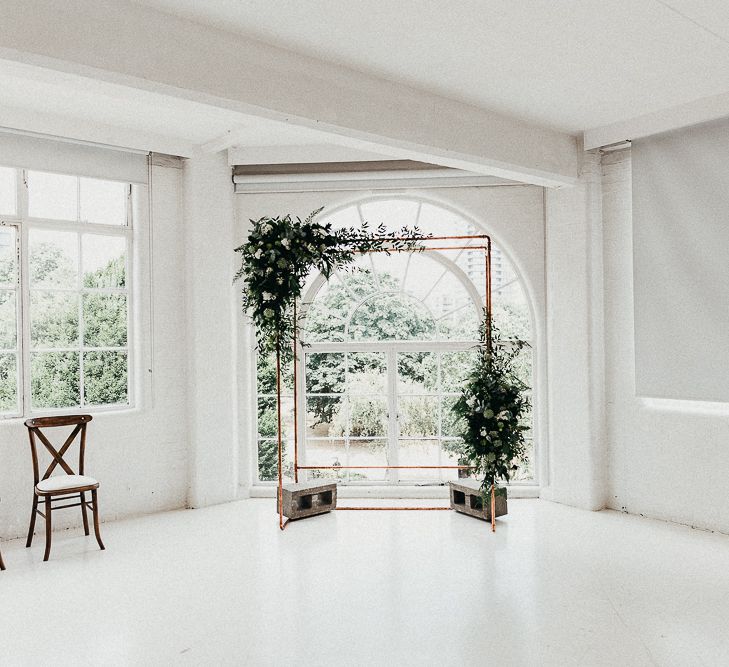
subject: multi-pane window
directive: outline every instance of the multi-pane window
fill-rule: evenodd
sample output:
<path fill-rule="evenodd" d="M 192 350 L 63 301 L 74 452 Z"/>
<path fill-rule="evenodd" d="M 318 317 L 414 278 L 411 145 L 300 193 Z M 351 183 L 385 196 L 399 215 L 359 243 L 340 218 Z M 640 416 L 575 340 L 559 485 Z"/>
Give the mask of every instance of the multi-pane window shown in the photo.
<path fill-rule="evenodd" d="M 328 280 L 314 272 L 307 281 L 301 306 L 298 411 L 299 419 L 298 464 L 323 467 L 300 472 L 299 478 L 332 477 L 349 484 L 440 484 L 458 475 L 457 470 L 431 467 L 463 464 L 461 425 L 451 409 L 476 358 L 486 283 L 485 253 L 478 240 L 472 239 L 460 243 L 468 246 L 430 252 L 393 254 L 371 253 L 359 257 L 347 271 L 336 271 Z M 408 224 L 436 236 L 465 236 L 479 234 L 473 224 L 456 214 L 436 206 L 408 199 L 378 200 L 345 208 L 327 217 L 334 226 L 359 225 L 363 220 L 391 222 L 392 230 Z M 504 339 L 531 340 L 531 318 L 524 288 L 510 262 L 496 246 L 491 251 L 492 313 Z M 270 481 L 276 477 L 276 427 L 275 370 L 270 359 L 258 359 L 258 449 L 259 481 Z M 289 369 L 283 387 L 282 431 L 284 448 L 284 476 L 293 476 L 293 392 Z M 511 480 L 530 481 L 535 479 L 531 412 L 523 420 L 528 427 L 527 458 Z M 528 387 L 533 387 L 532 350 L 529 346 L 518 355 L 517 372 Z M 384 466 L 409 466 L 413 468 L 384 470 Z"/>
<path fill-rule="evenodd" d="M 131 185 L 124 183 L 34 171 L 0 168 L 0 355 L 0 412 L 6 416 L 96 406 L 124 406 L 130 404 L 130 331 Z"/>

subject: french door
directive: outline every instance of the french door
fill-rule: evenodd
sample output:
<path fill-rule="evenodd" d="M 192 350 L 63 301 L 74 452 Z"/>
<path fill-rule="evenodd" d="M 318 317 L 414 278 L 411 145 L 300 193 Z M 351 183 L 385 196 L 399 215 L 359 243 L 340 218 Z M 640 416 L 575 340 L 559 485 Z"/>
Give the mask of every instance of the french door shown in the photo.
<path fill-rule="evenodd" d="M 416 467 L 427 466 L 456 465 L 459 428 L 451 410 L 476 353 L 477 341 L 433 342 L 423 341 L 391 342 L 368 341 L 348 343 L 314 343 L 300 348 L 298 358 L 299 465 L 322 466 L 322 469 L 306 471 L 308 478 L 335 478 L 343 484 L 440 484 L 457 476 L 457 470 L 442 470 Z M 412 469 L 384 469 L 384 466 L 413 466 Z"/>

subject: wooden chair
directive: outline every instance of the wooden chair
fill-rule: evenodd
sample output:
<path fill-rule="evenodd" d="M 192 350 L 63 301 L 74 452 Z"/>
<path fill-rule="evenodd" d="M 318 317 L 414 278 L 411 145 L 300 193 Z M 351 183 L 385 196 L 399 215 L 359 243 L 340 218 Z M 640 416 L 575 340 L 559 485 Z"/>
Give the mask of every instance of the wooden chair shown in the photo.
<path fill-rule="evenodd" d="M 50 554 L 52 535 L 52 510 L 81 506 L 82 516 L 85 535 L 89 536 L 89 526 L 87 508 L 92 509 L 95 537 L 101 550 L 105 549 L 100 535 L 97 493 L 99 483 L 96 479 L 84 475 L 84 463 L 86 440 L 86 427 L 93 417 L 89 415 L 69 415 L 28 419 L 24 424 L 28 429 L 33 463 L 34 481 L 34 490 L 33 505 L 26 547 L 31 547 L 34 534 L 36 515 L 39 514 L 45 518 L 45 532 L 46 536 L 44 561 L 48 560 Z M 60 427 L 75 426 L 58 451 L 51 443 L 41 429 Z M 80 434 L 79 467 L 78 475 L 63 458 L 75 440 Z M 39 463 L 36 438 L 43 444 L 53 458 L 41 479 L 39 475 Z M 60 467 L 66 474 L 51 476 L 56 467 Z M 78 499 L 77 503 L 56 505 L 53 504 Z M 38 508 L 40 498 L 44 500 L 44 512 Z M 86 492 L 91 493 L 91 503 L 86 501 Z"/>
<path fill-rule="evenodd" d="M 6 569 L 2 558 L 2 554 L 0 551 L 0 571 L 4 570 Z"/>

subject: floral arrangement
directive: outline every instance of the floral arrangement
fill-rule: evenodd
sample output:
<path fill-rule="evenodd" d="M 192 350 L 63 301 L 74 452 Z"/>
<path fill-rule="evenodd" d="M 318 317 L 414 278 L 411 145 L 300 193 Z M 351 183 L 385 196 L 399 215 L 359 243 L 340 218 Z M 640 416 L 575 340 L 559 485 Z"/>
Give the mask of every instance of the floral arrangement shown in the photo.
<path fill-rule="evenodd" d="M 485 345 L 479 350 L 477 363 L 467 380 L 453 409 L 463 425 L 462 437 L 464 445 L 458 450 L 464 465 L 470 465 L 476 476 L 483 479 L 482 489 L 485 496 L 500 481 L 508 482 L 511 475 L 525 458 L 525 432 L 528 428 L 523 422 L 531 403 L 525 393 L 528 388 L 517 376 L 514 367 L 515 358 L 528 343 L 520 340 L 504 340 L 488 317 L 482 328 L 482 339 L 486 332 L 490 332 L 490 346 Z M 496 490 L 500 494 L 506 490 Z"/>
<path fill-rule="evenodd" d="M 423 238 L 417 227 L 412 230 L 406 227 L 388 234 L 383 224 L 373 234 L 365 221 L 360 227 L 340 228 L 334 229 L 330 223 L 322 224 L 313 221 L 323 208 L 312 212 L 305 220 L 287 215 L 250 220 L 252 227 L 246 243 L 234 249 L 241 254 L 241 266 L 234 279 L 243 281 L 243 306 L 250 314 L 256 327 L 259 351 L 265 352 L 288 349 L 296 326 L 294 306 L 301 295 L 306 277 L 314 267 L 328 279 L 335 269 L 343 268 L 352 263 L 358 253 L 374 251 L 392 252 L 418 249 L 418 239 Z"/>

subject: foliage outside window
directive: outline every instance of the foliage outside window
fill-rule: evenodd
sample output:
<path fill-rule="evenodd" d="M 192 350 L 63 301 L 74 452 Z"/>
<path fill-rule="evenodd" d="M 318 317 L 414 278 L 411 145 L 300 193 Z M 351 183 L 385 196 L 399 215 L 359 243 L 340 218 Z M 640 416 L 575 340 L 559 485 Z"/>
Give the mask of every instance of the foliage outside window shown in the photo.
<path fill-rule="evenodd" d="M 301 463 L 328 465 L 450 465 L 459 463 L 462 443 L 460 425 L 452 408 L 476 359 L 480 310 L 463 290 L 463 283 L 426 253 L 368 254 L 356 260 L 349 271 L 333 270 L 310 303 L 303 303 L 300 336 L 306 343 L 298 371 L 306 383 L 299 395 L 302 427 L 299 449 Z M 346 208 L 324 218 L 335 228 L 357 227 L 365 218 L 395 222 L 391 227 L 418 226 L 423 234 L 478 234 L 462 217 L 430 204 L 402 199 L 374 201 Z M 494 247 L 492 257 L 493 313 L 505 339 L 531 340 L 530 316 L 523 287 L 502 252 Z M 276 477 L 275 376 L 271 358 L 258 354 L 258 481 L 270 481 Z M 483 297 L 483 253 L 467 250 L 444 253 L 446 259 L 461 271 Z M 334 477 L 345 483 L 387 483 L 396 477 L 377 470 L 309 470 L 309 476 Z M 291 478 L 293 458 L 293 390 L 289 379 L 284 381 L 284 475 Z M 398 471 L 396 480 L 405 483 L 441 483 L 457 475 L 456 471 L 419 471 Z M 512 476 L 512 481 L 531 481 L 535 475 L 532 430 L 525 431 L 526 458 Z M 526 347 L 515 356 L 514 367 L 525 385 L 532 386 L 532 350 Z M 390 407 L 400 414 L 394 441 L 388 423 Z M 319 274 L 312 271 L 301 294 L 304 298 Z M 406 345 L 415 342 L 421 350 L 407 353 Z M 396 379 L 394 390 L 387 385 L 390 372 Z M 393 345 L 398 351 L 391 357 L 383 350 Z M 524 423 L 531 427 L 531 411 L 524 415 Z M 368 351 L 356 347 L 368 344 Z"/>
<path fill-rule="evenodd" d="M 92 406 L 120 406 L 129 404 L 129 338 L 130 206 L 131 188 L 130 184 L 22 170 L 0 169 L 0 370 L 0 412 L 9 416 L 32 412 L 62 410 Z"/>

